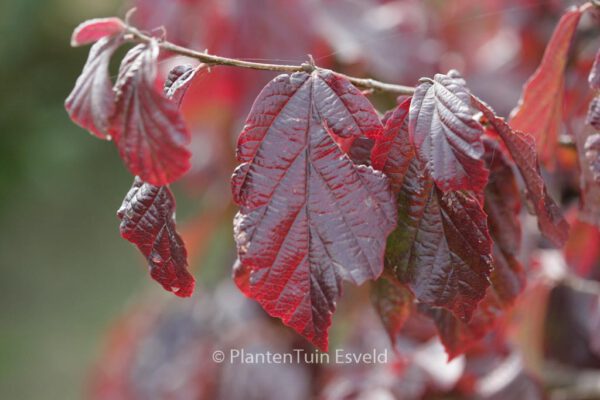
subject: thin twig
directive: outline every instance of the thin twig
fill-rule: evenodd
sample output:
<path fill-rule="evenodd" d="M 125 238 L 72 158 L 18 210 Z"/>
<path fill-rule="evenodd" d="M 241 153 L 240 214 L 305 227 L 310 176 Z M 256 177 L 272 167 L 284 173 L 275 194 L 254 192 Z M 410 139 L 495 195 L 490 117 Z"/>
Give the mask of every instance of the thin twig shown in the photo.
<path fill-rule="evenodd" d="M 259 70 L 264 70 L 288 73 L 301 72 L 310 72 L 319 68 L 311 62 L 304 63 L 299 65 L 271 64 L 246 61 L 214 55 L 206 52 L 201 52 L 177 45 L 165 40 L 159 40 L 150 36 L 131 26 L 127 26 L 127 36 L 131 41 L 138 42 L 147 43 L 153 40 L 157 41 L 160 48 L 181 55 L 196 59 L 208 65 L 218 65 L 229 66 Z M 414 87 L 392 84 L 383 82 L 372 79 L 358 78 L 335 72 L 340 76 L 344 77 L 354 85 L 361 88 L 406 95 L 410 95 L 414 93 Z"/>

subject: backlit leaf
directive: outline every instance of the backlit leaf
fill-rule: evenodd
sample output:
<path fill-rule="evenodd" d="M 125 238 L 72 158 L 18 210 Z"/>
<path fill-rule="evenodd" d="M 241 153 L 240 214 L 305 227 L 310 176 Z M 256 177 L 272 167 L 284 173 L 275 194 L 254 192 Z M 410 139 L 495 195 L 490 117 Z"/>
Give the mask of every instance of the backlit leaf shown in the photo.
<path fill-rule="evenodd" d="M 124 40 L 120 36 L 102 38 L 91 47 L 87 61 L 72 91 L 65 102 L 65 107 L 71 119 L 76 123 L 101 139 L 111 139 L 107 134 L 109 124 L 109 120 L 115 109 L 115 97 L 109 75 L 109 63 L 111 57 Z"/>
<path fill-rule="evenodd" d="M 524 86 L 523 92 L 518 106 L 513 112 L 509 124 L 516 130 L 522 131 L 532 135 L 535 139 L 541 162 L 545 165 L 552 166 L 554 162 L 557 142 L 561 127 L 564 91 L 564 73 L 570 46 L 581 15 L 580 9 L 574 8 L 567 11 L 559 21 L 547 46 L 540 65 Z"/>
<path fill-rule="evenodd" d="M 268 313 L 281 319 L 320 348 L 327 349 L 327 332 L 341 289 L 342 278 L 358 284 L 377 277 L 382 273 L 385 239 L 396 223 L 396 214 L 388 179 L 382 174 L 367 166 L 355 165 L 336 143 L 335 137 L 379 136 L 381 130 L 375 110 L 359 91 L 341 78 L 325 71 L 279 76 L 266 86 L 256 100 L 238 140 L 237 155 L 242 163 L 236 170 L 232 179 L 232 191 L 241 210 L 235 218 L 234 227 L 239 259 L 235 271 L 236 283 L 246 295 L 258 301 Z"/>
<path fill-rule="evenodd" d="M 477 98 L 473 97 L 473 103 L 483 114 L 489 123 L 502 139 L 519 170 L 527 189 L 527 194 L 533 206 L 538 219 L 538 224 L 541 232 L 558 247 L 563 246 L 568 237 L 569 225 L 563 217 L 560 208 L 548 194 L 545 183 L 541 175 L 536 151 L 535 140 L 529 135 L 517 130 L 513 130 L 502 118 L 497 117 L 490 107 Z"/>
<path fill-rule="evenodd" d="M 436 74 L 433 81 L 425 81 L 417 87 L 410 106 L 409 121 L 409 132 L 416 149 L 417 156 L 426 163 L 427 169 L 439 188 L 444 191 L 465 189 L 477 192 L 482 191 L 487 181 L 487 171 L 481 158 L 484 152 L 481 136 L 484 128 L 474 118 L 474 113 L 470 105 L 470 95 L 465 86 L 465 82 L 456 71 L 450 71 L 448 75 Z"/>
<path fill-rule="evenodd" d="M 169 100 L 153 87 L 156 76 L 156 63 L 159 50 L 157 42 L 153 40 L 146 44 L 140 44 L 129 51 L 121 63 L 118 78 L 114 88 L 116 95 L 116 106 L 109 132 L 115 140 L 121 156 L 131 173 L 139 176 L 145 182 L 160 186 L 170 183 L 180 178 L 190 167 L 190 153 L 186 147 L 190 140 L 190 135 L 175 103 Z"/>
<path fill-rule="evenodd" d="M 167 290 L 172 292 L 181 297 L 188 297 L 192 295 L 195 283 L 194 279 L 187 270 L 187 254 L 184 243 L 176 230 L 175 221 L 175 200 L 170 190 L 167 186 L 158 187 L 144 182 L 137 176 L 116 215 L 121 219 L 120 230 L 122 237 L 136 245 L 142 254 L 146 257 L 151 276 Z"/>
<path fill-rule="evenodd" d="M 124 32 L 126 26 L 119 18 L 113 17 L 102 18 L 87 20 L 75 28 L 71 38 L 71 46 L 75 47 L 84 45 L 95 42 L 107 36 L 115 36 Z"/>

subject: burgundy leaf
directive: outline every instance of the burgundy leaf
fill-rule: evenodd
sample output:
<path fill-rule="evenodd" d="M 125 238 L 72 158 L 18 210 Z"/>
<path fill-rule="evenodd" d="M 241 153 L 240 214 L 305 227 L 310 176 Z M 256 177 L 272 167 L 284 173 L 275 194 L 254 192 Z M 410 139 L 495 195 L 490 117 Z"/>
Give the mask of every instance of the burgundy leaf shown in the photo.
<path fill-rule="evenodd" d="M 493 253 L 494 267 L 490 277 L 494 291 L 502 302 L 507 305 L 511 305 L 524 288 L 526 277 L 522 266 L 517 259 L 521 242 L 521 228 L 519 217 L 521 206 L 519 189 L 510 163 L 504 153 L 503 149 L 498 142 L 489 139 L 484 141 L 486 150 L 485 159 L 490 172 L 489 182 L 485 190 L 485 198 L 484 209 L 488 216 L 488 223 L 490 234 L 494 241 Z"/>
<path fill-rule="evenodd" d="M 383 171 L 390 179 L 392 190 L 394 193 L 398 193 L 402 186 L 403 180 L 409 166 L 410 162 L 414 156 L 414 149 L 410 141 L 408 129 L 408 113 L 411 101 L 410 97 L 396 107 L 385 119 L 385 123 L 383 133 L 376 141 L 371 154 L 373 168 Z"/>
<path fill-rule="evenodd" d="M 194 277 L 187 271 L 187 254 L 184 243 L 176 230 L 175 221 L 175 200 L 170 190 L 167 186 L 158 187 L 144 182 L 137 176 L 116 215 L 121 219 L 120 230 L 122 237 L 136 245 L 142 254 L 146 257 L 152 278 L 162 285 L 166 290 L 172 292 L 181 297 L 188 297 L 192 295 L 195 284 Z"/>
<path fill-rule="evenodd" d="M 417 87 L 410 106 L 409 119 L 409 132 L 416 149 L 417 156 L 426 163 L 427 169 L 439 188 L 444 191 L 466 189 L 481 192 L 486 184 L 488 173 L 481 158 L 484 152 L 481 136 L 483 132 L 482 126 L 473 118 L 474 113 L 470 106 L 469 93 L 465 86 L 465 81 L 454 71 L 450 71 L 448 75 L 436 74 L 433 81 L 425 81 Z"/>
<path fill-rule="evenodd" d="M 240 209 L 234 223 L 239 259 L 235 272 L 237 284 L 246 295 L 258 301 L 269 314 L 279 318 L 322 349 L 328 346 L 327 332 L 341 289 L 342 278 L 358 284 L 377 277 L 382 273 L 385 239 L 396 223 L 396 213 L 387 177 L 369 167 L 355 165 L 336 143 L 334 136 L 362 135 L 377 136 L 377 114 L 360 92 L 327 72 L 318 71 L 311 74 L 299 73 L 277 77 L 265 87 L 256 100 L 238 140 L 237 155 L 242 164 L 237 168 L 232 179 L 232 191 Z"/>
<path fill-rule="evenodd" d="M 533 205 L 538 219 L 538 224 L 541 232 L 558 247 L 562 247 L 568 238 L 569 225 L 563 217 L 559 207 L 548 194 L 544 181 L 541 175 L 536 151 L 535 140 L 530 136 L 522 132 L 514 130 L 501 118 L 497 117 L 490 107 L 473 96 L 473 103 L 481 112 L 502 139 L 520 172 L 527 189 L 527 194 Z"/>
<path fill-rule="evenodd" d="M 102 38 L 91 47 L 87 61 L 72 91 L 65 102 L 65 107 L 71 119 L 76 123 L 101 139 L 111 139 L 107 133 L 109 126 L 109 120 L 115 109 L 115 98 L 109 74 L 109 66 L 110 58 L 123 41 L 121 36 Z"/>
<path fill-rule="evenodd" d="M 437 189 L 432 179 L 428 175 L 424 164 L 419 158 L 414 158 L 404 179 L 403 186 L 398 197 L 398 227 L 389 238 L 386 253 L 386 263 L 396 274 L 401 281 L 408 283 L 418 300 L 431 306 L 447 308 L 462 320 L 468 320 L 479 302 L 484 296 L 489 283 L 488 278 L 492 268 L 492 242 L 488 232 L 486 215 L 475 195 L 461 191 L 444 193 Z"/>
<path fill-rule="evenodd" d="M 600 228 L 600 185 L 599 174 L 600 170 L 599 151 L 600 136 L 591 125 L 584 125 L 575 131 L 575 140 L 577 148 L 579 164 L 581 173 L 580 179 L 581 193 L 581 209 L 578 216 L 579 219 Z"/>
<path fill-rule="evenodd" d="M 523 92 L 518 106 L 513 110 L 510 123 L 514 129 L 531 134 L 536 140 L 538 153 L 543 164 L 549 166 L 553 165 L 555 158 L 555 151 L 561 127 L 564 91 L 564 74 L 569 49 L 581 15 L 580 9 L 574 8 L 565 13 L 558 23 L 547 46 L 540 65 L 524 86 Z"/>
<path fill-rule="evenodd" d="M 375 142 L 374 140 L 366 137 L 359 137 L 354 140 L 353 141 L 347 153 L 349 157 L 355 164 L 360 165 L 371 165 L 371 152 L 374 146 Z"/>
<path fill-rule="evenodd" d="M 595 90 L 600 90 L 600 49 L 596 54 L 593 65 L 590 71 L 590 73 L 588 79 L 590 87 Z"/>
<path fill-rule="evenodd" d="M 591 101 L 586 118 L 586 123 L 594 127 L 595 129 L 600 131 L 600 96 L 597 96 Z"/>
<path fill-rule="evenodd" d="M 124 23 L 119 18 L 113 17 L 102 18 L 87 20 L 75 28 L 71 38 L 71 46 L 75 47 L 84 45 L 95 42 L 107 36 L 115 36 L 124 32 L 126 27 Z"/>
<path fill-rule="evenodd" d="M 409 316 L 413 308 L 414 297 L 408 288 L 400 282 L 394 281 L 384 278 L 380 278 L 374 284 L 372 292 L 372 301 L 393 344 L 395 344 L 397 337 Z"/>
<path fill-rule="evenodd" d="M 448 310 L 441 308 L 432 308 L 420 307 L 424 312 L 432 318 L 435 324 L 442 342 L 450 360 L 467 351 L 477 344 L 486 334 L 495 328 L 498 315 L 503 311 L 499 308 L 494 296 L 488 294 L 482 302 L 480 302 L 471 319 L 468 323 L 460 320 Z"/>
<path fill-rule="evenodd" d="M 190 140 L 190 135 L 176 104 L 166 98 L 154 88 L 157 58 L 159 50 L 157 42 L 153 40 L 147 44 L 140 44 L 129 51 L 121 63 L 118 78 L 114 89 L 116 93 L 116 107 L 109 132 L 114 137 L 121 156 L 131 173 L 139 176 L 143 181 L 156 185 L 164 185 L 179 179 L 190 167 L 190 153 L 186 147 Z"/>
<path fill-rule="evenodd" d="M 185 94 L 199 71 L 206 69 L 206 64 L 201 64 L 195 67 L 186 63 L 185 65 L 179 65 L 173 68 L 169 73 L 164 86 L 164 93 L 166 97 L 172 101 L 179 107 Z"/>

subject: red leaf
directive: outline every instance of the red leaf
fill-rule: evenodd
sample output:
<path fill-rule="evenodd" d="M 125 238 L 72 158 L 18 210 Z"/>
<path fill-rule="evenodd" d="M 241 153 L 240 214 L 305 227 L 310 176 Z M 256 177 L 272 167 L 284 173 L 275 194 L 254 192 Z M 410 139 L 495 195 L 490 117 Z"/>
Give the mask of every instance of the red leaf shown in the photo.
<path fill-rule="evenodd" d="M 65 107 L 71 119 L 76 123 L 101 139 L 111 139 L 107 134 L 109 126 L 109 120 L 114 111 L 115 106 L 114 101 L 115 97 L 109 75 L 109 66 L 110 58 L 123 41 L 121 36 L 105 37 L 101 39 L 91 47 L 87 61 L 72 91 L 65 102 Z"/>
<path fill-rule="evenodd" d="M 164 86 L 164 93 L 166 97 L 172 101 L 173 101 L 179 108 L 185 94 L 196 76 L 197 73 L 206 69 L 206 64 L 201 64 L 195 67 L 191 65 L 187 64 L 185 65 L 179 65 L 173 68 L 169 73 Z"/>
<path fill-rule="evenodd" d="M 431 306 L 447 308 L 461 319 L 468 320 L 478 303 L 484 296 L 489 283 L 488 279 L 492 266 L 491 249 L 492 245 L 487 226 L 487 218 L 476 197 L 468 192 L 449 192 L 445 194 L 435 187 L 433 180 L 428 176 L 423 162 L 416 158 L 411 162 L 398 198 L 398 227 L 389 238 L 386 253 L 386 265 L 393 270 L 401 281 L 408 283 L 418 300 Z"/>
<path fill-rule="evenodd" d="M 115 85 L 116 99 L 116 108 L 109 133 L 114 137 L 121 156 L 131 173 L 139 176 L 144 181 L 158 186 L 170 183 L 180 178 L 190 167 L 190 153 L 186 147 L 190 140 L 190 135 L 176 105 L 154 89 L 154 83 L 156 76 L 156 63 L 159 50 L 155 40 L 147 44 L 140 44 L 129 51 L 121 63 L 118 79 Z"/>
<path fill-rule="evenodd" d="M 413 308 L 413 301 L 414 297 L 408 288 L 399 282 L 389 280 L 385 278 L 380 278 L 374 284 L 372 292 L 372 301 L 380 317 L 393 345 L 395 344 L 397 337 L 409 316 Z"/>
<path fill-rule="evenodd" d="M 562 247 L 568 238 L 569 225 L 563 217 L 559 207 L 548 194 L 544 181 L 540 173 L 535 144 L 535 140 L 530 136 L 522 132 L 514 130 L 501 118 L 497 117 L 491 108 L 481 101 L 473 96 L 473 104 L 480 110 L 491 125 L 502 139 L 516 164 L 527 188 L 527 194 L 533 205 L 538 219 L 538 224 L 541 232 L 558 247 Z"/>
<path fill-rule="evenodd" d="M 240 264 L 235 270 L 237 284 L 246 295 L 258 301 L 268 313 L 281 319 L 320 348 L 327 349 L 327 332 L 341 289 L 342 278 L 358 284 L 380 276 L 386 237 L 396 223 L 396 213 L 387 177 L 369 167 L 355 165 L 336 143 L 334 136 L 362 135 L 377 136 L 377 114 L 360 92 L 329 72 L 318 71 L 311 74 L 301 73 L 279 76 L 266 86 L 255 101 L 238 141 L 237 155 L 242 163 L 236 170 L 232 179 L 232 192 L 240 207 L 234 226 Z"/>
<path fill-rule="evenodd" d="M 537 149 L 542 163 L 547 166 L 553 166 L 557 142 L 561 127 L 564 90 L 564 73 L 569 49 L 582 12 L 578 8 L 573 8 L 565 13 L 558 23 L 547 46 L 540 65 L 524 86 L 522 95 L 519 104 L 513 112 L 510 121 L 511 126 L 516 130 L 527 132 L 533 136 L 537 143 Z"/>
<path fill-rule="evenodd" d="M 71 46 L 75 47 L 85 45 L 99 40 L 108 36 L 115 36 L 124 32 L 126 27 L 124 23 L 119 18 L 113 17 L 102 18 L 87 20 L 76 27 L 71 38 Z"/>
<path fill-rule="evenodd" d="M 600 142 L 600 137 L 591 125 L 585 125 L 580 129 L 576 130 L 575 139 L 581 173 L 580 181 L 581 189 L 581 200 L 582 206 L 579 215 L 579 219 L 593 225 L 600 227 L 600 183 L 598 173 L 600 169 L 598 142 Z"/>
<path fill-rule="evenodd" d="M 595 90 L 600 90 L 600 49 L 596 54 L 593 65 L 590 71 L 590 73 L 588 79 L 590 87 Z"/>
<path fill-rule="evenodd" d="M 456 71 L 450 71 L 448 75 L 436 74 L 432 83 L 428 81 L 420 84 L 416 89 L 410 106 L 409 121 L 409 132 L 416 149 L 417 156 L 426 163 L 427 169 L 439 188 L 445 192 L 451 190 L 470 189 L 476 192 L 482 191 L 487 181 L 487 171 L 481 158 L 484 152 L 481 136 L 484 128 L 473 117 L 474 113 L 470 106 L 469 93 L 465 86 L 465 82 Z"/>
<path fill-rule="evenodd" d="M 136 245 L 142 254 L 146 257 L 152 278 L 162 285 L 166 290 L 172 292 L 181 297 L 188 297 L 192 295 L 195 284 L 194 279 L 187 270 L 187 254 L 184 243 L 176 230 L 175 221 L 175 200 L 169 188 L 165 186 L 159 187 L 144 182 L 137 176 L 116 215 L 121 219 L 120 230 L 122 237 Z"/>
<path fill-rule="evenodd" d="M 410 97 L 396 107 L 386 118 L 383 133 L 376 141 L 371 154 L 373 168 L 383 171 L 390 179 L 392 191 L 397 194 L 401 189 L 404 177 L 408 169 L 410 162 L 414 157 L 414 149 L 410 141 L 408 129 L 408 113 L 411 101 Z"/>

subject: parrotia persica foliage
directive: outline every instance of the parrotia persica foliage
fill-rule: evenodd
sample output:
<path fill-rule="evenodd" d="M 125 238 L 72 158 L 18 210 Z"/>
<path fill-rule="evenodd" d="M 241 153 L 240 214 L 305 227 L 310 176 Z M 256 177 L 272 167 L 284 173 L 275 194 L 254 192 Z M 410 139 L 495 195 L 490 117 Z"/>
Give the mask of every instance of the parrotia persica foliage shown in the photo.
<path fill-rule="evenodd" d="M 417 312 L 432 319 L 450 356 L 460 355 L 495 326 L 525 286 L 525 274 L 519 260 L 521 191 L 537 217 L 540 232 L 557 247 L 565 244 L 570 228 L 547 190 L 539 165 L 550 165 L 559 132 L 566 57 L 584 7 L 568 10 L 557 26 L 540 66 L 525 86 L 521 100 L 508 123 L 469 90 L 467 82 L 454 70 L 419 80 L 411 97 L 405 97 L 382 117 L 349 77 L 307 63 L 302 71 L 276 76 L 257 96 L 238 139 L 236 153 L 239 164 L 231 180 L 233 201 L 240 207 L 233 227 L 238 256 L 232 275 L 240 290 L 322 350 L 328 349 L 328 331 L 345 280 L 357 285 L 375 280 L 372 299 L 393 342 L 409 315 Z M 72 46 L 92 44 L 88 59 L 65 105 L 72 120 L 100 139 L 113 140 L 125 165 L 135 179 L 118 213 L 122 237 L 135 244 L 146 259 L 152 278 L 179 296 L 191 296 L 195 280 L 187 270 L 187 250 L 175 226 L 175 200 L 168 185 L 182 177 L 190 168 L 190 135 L 178 106 L 199 71 L 208 72 L 206 64 L 175 66 L 160 89 L 156 65 L 164 43 L 159 39 L 139 36 L 117 17 L 86 21 L 73 32 Z M 600 181 L 600 133 L 585 139 L 585 160 L 591 181 Z M 115 83 L 110 80 L 109 63 L 117 48 L 134 43 L 122 60 Z M 590 104 L 587 123 L 597 130 L 600 125 L 599 97 Z M 598 56 L 589 77 L 591 91 L 600 90 Z"/>

